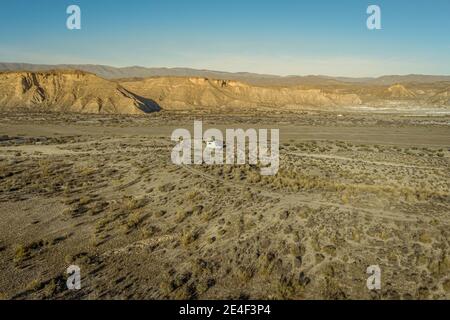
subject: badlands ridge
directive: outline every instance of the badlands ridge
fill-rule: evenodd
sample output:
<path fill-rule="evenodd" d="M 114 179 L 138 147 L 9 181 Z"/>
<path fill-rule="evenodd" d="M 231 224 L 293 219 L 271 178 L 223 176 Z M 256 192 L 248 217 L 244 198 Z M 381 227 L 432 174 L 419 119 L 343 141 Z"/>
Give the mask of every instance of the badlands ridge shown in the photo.
<path fill-rule="evenodd" d="M 360 83 L 339 82 L 284 86 L 253 85 L 233 80 L 220 80 L 198 77 L 161 77 L 107 80 L 89 72 L 70 70 L 33 71 L 0 72 L 0 110 L 12 110 L 21 109 L 37 111 L 69 112 L 103 114 L 140 114 L 163 110 L 186 110 L 197 109 L 220 110 L 258 110 L 263 109 L 276 111 L 313 109 L 338 110 L 342 108 L 363 106 L 382 107 L 387 105 L 404 104 L 420 106 L 450 107 L 450 82 L 443 81 L 432 83 L 404 83 L 391 85 L 379 85 Z"/>

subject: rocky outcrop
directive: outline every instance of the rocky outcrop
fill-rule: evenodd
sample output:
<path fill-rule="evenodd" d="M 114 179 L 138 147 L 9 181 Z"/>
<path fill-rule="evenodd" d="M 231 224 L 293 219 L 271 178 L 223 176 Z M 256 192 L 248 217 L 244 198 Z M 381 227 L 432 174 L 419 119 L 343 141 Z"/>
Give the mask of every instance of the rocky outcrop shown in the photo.
<path fill-rule="evenodd" d="M 0 73 L 0 109 L 12 109 L 23 108 L 38 111 L 47 111 L 70 112 L 106 114 L 139 114 L 152 111 L 159 107 L 150 100 L 140 98 L 118 84 L 98 77 L 92 74 L 78 71 L 51 71 L 47 72 L 12 72 Z"/>
<path fill-rule="evenodd" d="M 365 105 L 376 107 L 394 106 L 398 103 L 403 105 L 411 103 L 416 106 L 439 106 L 446 107 L 450 105 L 450 91 L 448 82 L 421 85 L 415 84 L 404 85 L 400 84 L 387 86 L 351 84 L 324 84 L 293 86 L 258 86 L 232 80 L 218 80 L 194 77 L 161 77 L 142 79 L 131 79 L 118 82 L 103 79 L 93 74 L 79 71 L 59 71 L 42 72 L 10 72 L 0 73 L 0 109 L 7 110 L 22 108 L 35 111 L 47 111 L 110 114 L 141 114 L 161 109 L 174 110 L 206 109 L 213 110 L 236 110 L 240 111 L 262 109 L 271 111 L 300 110 L 311 108 L 322 110 L 337 110 L 341 108 Z"/>
<path fill-rule="evenodd" d="M 214 80 L 203 78 L 149 78 L 144 80 L 126 81 L 121 83 L 125 88 L 142 96 L 151 97 L 164 109 L 187 109 L 192 107 L 205 108 L 257 108 L 264 107 L 277 109 L 284 108 L 318 107 L 325 108 L 354 105 L 358 105 L 362 103 L 361 99 L 356 94 L 327 91 L 320 89 L 296 87 L 275 87 L 253 86 L 236 81 Z"/>
<path fill-rule="evenodd" d="M 450 106 L 450 87 L 448 87 L 448 88 L 444 90 L 439 92 L 430 98 L 429 102 L 432 104 L 436 104 L 444 106 Z"/>
<path fill-rule="evenodd" d="M 387 89 L 387 94 L 389 98 L 405 99 L 414 98 L 415 96 L 415 94 L 411 91 L 405 88 L 405 86 L 398 84 L 391 86 Z"/>

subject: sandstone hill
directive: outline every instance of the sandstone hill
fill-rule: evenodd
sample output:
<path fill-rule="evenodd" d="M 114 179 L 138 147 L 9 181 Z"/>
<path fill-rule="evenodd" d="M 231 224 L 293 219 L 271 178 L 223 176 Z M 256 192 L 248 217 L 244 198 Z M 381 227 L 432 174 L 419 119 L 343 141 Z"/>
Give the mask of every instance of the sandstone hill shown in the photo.
<path fill-rule="evenodd" d="M 314 109 L 323 110 L 338 110 L 349 107 L 368 106 L 376 107 L 391 106 L 399 104 L 403 106 L 423 106 L 450 107 L 450 82 L 396 84 L 392 85 L 375 85 L 354 83 L 328 82 L 305 85 L 283 86 L 251 85 L 240 81 L 195 77 L 158 77 L 139 79 L 107 80 L 87 72 L 71 70 L 52 70 L 54 71 L 32 72 L 25 71 L 0 73 L 0 110 L 25 109 L 36 111 L 47 111 L 110 114 L 140 114 L 160 110 L 190 110 L 195 109 L 248 111 L 265 109 L 271 111 Z"/>
<path fill-rule="evenodd" d="M 402 85 L 398 84 L 396 85 L 390 86 L 387 90 L 389 94 L 389 97 L 394 98 L 414 98 L 415 96 L 415 94 L 410 90 L 409 90 Z"/>
<path fill-rule="evenodd" d="M 386 86 L 376 86 L 364 84 L 352 84 L 344 83 L 332 84 L 328 83 L 322 84 L 283 87 L 277 86 L 255 86 L 236 81 L 220 80 L 201 78 L 160 77 L 156 78 L 126 80 L 120 81 L 121 85 L 130 91 L 142 96 L 153 99 L 164 109 L 217 108 L 237 109 L 242 108 L 247 109 L 252 108 L 277 110 L 314 108 L 324 110 L 338 110 L 344 107 L 357 107 L 361 105 L 369 105 L 375 107 L 382 107 L 387 105 L 406 104 L 417 106 L 430 106 L 449 107 L 450 82 L 442 82 L 430 84 L 398 84 Z"/>
<path fill-rule="evenodd" d="M 432 97 L 431 96 L 430 102 L 436 105 L 441 105 L 450 106 L 450 85 L 448 88 L 441 91 Z"/>
<path fill-rule="evenodd" d="M 218 80 L 203 78 L 173 78 L 162 77 L 160 78 L 151 78 L 140 80 L 122 81 L 121 85 L 133 92 L 145 97 L 151 97 L 164 109 L 187 109 L 192 107 L 201 108 L 258 108 L 291 109 L 306 107 L 334 108 L 342 106 L 360 105 L 362 101 L 355 93 L 343 93 L 336 90 L 324 90 L 320 88 L 292 87 L 279 87 L 253 86 L 236 81 Z"/>
<path fill-rule="evenodd" d="M 0 109 L 15 109 L 20 108 L 31 109 L 35 111 L 51 111 L 106 114 L 139 114 L 158 109 L 156 105 L 151 100 L 142 98 L 135 95 L 116 83 L 100 78 L 93 74 L 77 71 L 50 71 L 46 72 L 8 72 L 0 73 Z"/>

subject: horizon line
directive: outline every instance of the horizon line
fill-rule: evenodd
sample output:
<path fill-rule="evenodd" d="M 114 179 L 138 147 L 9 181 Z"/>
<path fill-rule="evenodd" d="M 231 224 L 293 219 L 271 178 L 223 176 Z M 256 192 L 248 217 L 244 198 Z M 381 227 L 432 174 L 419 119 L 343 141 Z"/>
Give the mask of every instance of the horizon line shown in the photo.
<path fill-rule="evenodd" d="M 212 69 L 175 66 L 170 67 L 168 66 L 154 66 L 132 65 L 119 66 L 115 65 L 96 63 L 59 63 L 55 64 L 47 63 L 14 62 L 8 62 L 0 61 L 0 64 L 23 64 L 27 65 L 56 67 L 63 66 L 91 66 L 108 67 L 118 69 L 134 68 L 151 69 L 165 69 L 169 70 L 184 69 L 196 71 L 236 74 L 248 74 L 262 76 L 266 76 L 282 78 L 301 77 L 324 77 L 337 78 L 360 79 L 378 79 L 383 77 L 398 76 L 427 76 L 446 77 L 450 77 L 450 74 L 407 73 L 403 74 L 383 74 L 375 76 L 348 76 L 342 75 L 320 74 L 292 74 L 286 75 L 266 73 L 243 71 L 232 71 L 216 70 Z M 22 70 L 25 71 L 32 71 L 30 70 Z"/>

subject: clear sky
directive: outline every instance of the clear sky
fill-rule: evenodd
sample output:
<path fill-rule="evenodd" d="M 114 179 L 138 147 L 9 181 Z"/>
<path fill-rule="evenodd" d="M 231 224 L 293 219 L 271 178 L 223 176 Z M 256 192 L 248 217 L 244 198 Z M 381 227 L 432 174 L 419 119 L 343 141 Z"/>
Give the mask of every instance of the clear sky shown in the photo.
<path fill-rule="evenodd" d="M 376 76 L 386 74 L 406 74 L 413 73 L 450 75 L 450 0 L 236 0 L 15 0 L 1 0 L 0 13 L 0 61 L 56 64 L 71 63 L 87 63 L 117 66 L 184 67 L 230 71 L 244 71 L 285 75 L 294 74 L 320 74 L 350 76 Z M 71 31 L 66 28 L 66 7 L 71 4 L 79 5 L 82 12 L 82 30 Z M 366 26 L 367 15 L 366 10 L 371 3 L 381 6 L 382 20 L 382 30 L 369 31 Z"/>

